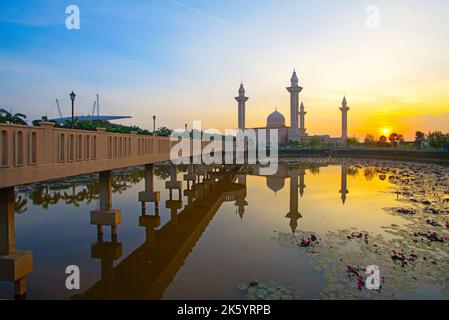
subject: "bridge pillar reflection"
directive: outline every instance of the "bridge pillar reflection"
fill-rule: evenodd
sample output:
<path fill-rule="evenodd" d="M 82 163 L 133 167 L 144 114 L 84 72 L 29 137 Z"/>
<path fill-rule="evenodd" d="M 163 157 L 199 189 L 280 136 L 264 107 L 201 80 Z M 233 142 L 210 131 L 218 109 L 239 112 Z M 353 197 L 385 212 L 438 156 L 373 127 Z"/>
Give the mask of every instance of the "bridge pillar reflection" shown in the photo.
<path fill-rule="evenodd" d="M 144 227 L 146 232 L 146 243 L 151 245 L 155 245 L 155 229 L 160 226 L 161 223 L 161 219 L 159 215 L 150 215 L 142 214 L 139 218 L 139 226 Z"/>
<path fill-rule="evenodd" d="M 169 199 L 171 200 L 173 199 L 172 190 L 178 190 L 178 200 L 182 200 L 182 181 L 177 181 L 177 170 L 175 165 L 171 165 L 171 167 L 170 180 L 165 182 L 165 188 L 169 190 Z"/>
<path fill-rule="evenodd" d="M 118 259 L 122 256 L 123 252 L 123 247 L 122 243 L 117 242 L 117 238 L 113 238 L 111 242 L 104 242 L 101 240 L 91 246 L 91 259 L 99 259 L 101 262 L 101 280 L 105 283 L 110 283 L 113 278 L 113 273 L 114 261 Z"/>
<path fill-rule="evenodd" d="M 204 178 L 208 177 L 207 176 L 207 172 L 205 168 L 206 167 L 202 165 L 198 165 L 196 168 L 195 173 L 197 177 L 197 181 L 198 183 L 202 183 Z"/>
<path fill-rule="evenodd" d="M 112 171 L 103 171 L 99 173 L 99 188 L 100 208 L 90 212 L 90 223 L 97 226 L 98 239 L 102 239 L 103 235 L 103 226 L 106 225 L 111 226 L 111 236 L 116 238 L 117 234 L 117 226 L 121 223 L 122 217 L 121 210 L 115 209 L 112 208 Z"/>
<path fill-rule="evenodd" d="M 178 210 L 180 210 L 181 209 L 183 204 L 182 201 L 183 200 L 167 200 L 166 203 L 166 208 L 169 209 L 170 209 L 171 218 L 170 219 L 170 223 L 176 225 L 178 221 Z"/>
<path fill-rule="evenodd" d="M 190 209 L 193 205 L 193 202 L 196 197 L 197 199 L 197 193 L 195 189 L 194 191 L 196 181 L 196 177 L 194 173 L 194 170 L 193 165 L 189 165 L 187 172 L 188 173 L 183 176 L 184 181 L 186 181 L 186 184 L 187 188 L 183 193 L 184 196 L 187 197 L 187 203 L 186 207 Z"/>
<path fill-rule="evenodd" d="M 192 164 L 191 163 L 188 167 L 187 172 L 188 173 L 183 176 L 184 181 L 186 181 L 187 185 L 187 190 L 190 190 L 191 186 L 191 182 L 192 183 L 192 187 L 195 185 L 196 181 L 196 177 L 194 172 L 194 168 Z"/>
<path fill-rule="evenodd" d="M 15 297 L 20 298 L 25 296 L 26 292 L 26 276 L 33 271 L 33 257 L 31 251 L 20 250 L 16 249 L 15 238 L 15 209 L 14 211 L 15 200 L 14 187 L 9 187 L 0 189 L 0 281 L 14 282 L 15 286 Z"/>

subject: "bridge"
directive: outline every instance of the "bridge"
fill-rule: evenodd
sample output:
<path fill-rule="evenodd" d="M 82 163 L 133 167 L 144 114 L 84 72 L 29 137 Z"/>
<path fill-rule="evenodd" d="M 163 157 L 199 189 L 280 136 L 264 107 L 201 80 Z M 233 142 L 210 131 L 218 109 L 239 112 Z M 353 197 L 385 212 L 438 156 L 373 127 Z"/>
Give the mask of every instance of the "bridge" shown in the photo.
<path fill-rule="evenodd" d="M 178 142 L 170 142 L 169 137 L 148 136 L 138 135 L 135 131 L 130 134 L 108 133 L 104 128 L 97 128 L 97 131 L 75 130 L 70 129 L 54 128 L 54 123 L 42 121 L 39 127 L 0 124 L 0 189 L 13 186 L 97 172 L 113 170 L 121 168 L 165 161 L 170 159 L 170 148 Z"/>
<path fill-rule="evenodd" d="M 129 134 L 109 133 L 103 128 L 98 128 L 94 131 L 55 128 L 53 122 L 41 122 L 40 126 L 27 126 L 0 124 L 0 281 L 7 281 L 14 282 L 16 296 L 23 296 L 26 292 L 26 275 L 32 272 L 33 258 L 30 251 L 16 249 L 15 242 L 14 207 L 14 186 L 98 172 L 100 189 L 100 207 L 91 213 L 91 223 L 97 226 L 98 234 L 103 235 L 103 226 L 111 226 L 112 237 L 117 234 L 117 227 L 121 222 L 122 217 L 121 211 L 113 208 L 111 187 L 112 181 L 112 170 L 122 168 L 155 163 L 169 160 L 171 147 L 177 143 L 168 137 L 149 136 L 139 135 L 134 131 Z M 141 200 L 152 200 L 157 194 L 150 193 L 148 198 L 144 193 Z M 179 183 L 169 183 L 170 190 L 180 189 Z M 209 142 L 201 142 L 202 151 Z M 191 156 L 194 148 L 191 143 Z"/>

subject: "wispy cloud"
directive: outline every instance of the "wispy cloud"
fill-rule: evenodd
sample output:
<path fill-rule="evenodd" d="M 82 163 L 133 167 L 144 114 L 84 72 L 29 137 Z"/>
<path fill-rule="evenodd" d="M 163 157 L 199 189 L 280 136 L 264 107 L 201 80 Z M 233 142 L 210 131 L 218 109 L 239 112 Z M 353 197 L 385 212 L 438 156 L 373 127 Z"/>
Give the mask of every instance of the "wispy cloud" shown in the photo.
<path fill-rule="evenodd" d="M 232 23 L 227 22 L 221 18 L 216 16 L 186 5 L 176 0 L 166 0 L 169 2 L 179 7 L 192 12 L 196 14 L 204 17 L 215 22 L 225 25 L 228 25 L 240 31 L 245 31 L 245 29 L 239 26 Z"/>

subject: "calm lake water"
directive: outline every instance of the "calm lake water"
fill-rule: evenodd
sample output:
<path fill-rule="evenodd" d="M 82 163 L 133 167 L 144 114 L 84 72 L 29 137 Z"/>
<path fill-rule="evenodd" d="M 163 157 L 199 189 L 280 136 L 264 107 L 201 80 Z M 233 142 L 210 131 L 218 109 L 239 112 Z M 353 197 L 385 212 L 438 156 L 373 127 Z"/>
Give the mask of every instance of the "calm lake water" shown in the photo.
<path fill-rule="evenodd" d="M 191 193 L 187 192 L 187 183 L 183 178 L 188 170 L 187 166 L 177 168 L 176 180 L 183 181 L 182 202 L 178 202 L 178 191 L 173 191 L 173 200 L 169 202 L 169 193 L 164 182 L 174 178 L 170 164 L 155 166 L 154 189 L 161 192 L 158 217 L 153 203 L 147 203 L 144 216 L 137 194 L 145 189 L 143 167 L 114 172 L 113 187 L 113 207 L 122 210 L 123 220 L 119 226 L 117 239 L 111 240 L 109 228 L 105 228 L 104 241 L 98 241 L 96 227 L 90 224 L 90 212 L 98 207 L 98 187 L 95 174 L 16 189 L 16 248 L 32 250 L 34 258 L 34 272 L 27 277 L 28 299 L 332 299 L 449 298 L 449 194 L 449 168 L 444 166 L 399 162 L 352 160 L 304 159 L 285 161 L 275 176 L 261 177 L 257 167 L 229 167 L 213 174 L 213 179 L 196 185 Z M 381 277 L 381 290 L 368 290 L 361 284 L 366 278 L 364 269 L 370 265 L 379 266 Z M 81 290 L 69 291 L 65 286 L 67 265 L 77 265 L 81 272 Z M 0 283 L 0 298 L 11 298 L 13 290 L 12 284 Z"/>

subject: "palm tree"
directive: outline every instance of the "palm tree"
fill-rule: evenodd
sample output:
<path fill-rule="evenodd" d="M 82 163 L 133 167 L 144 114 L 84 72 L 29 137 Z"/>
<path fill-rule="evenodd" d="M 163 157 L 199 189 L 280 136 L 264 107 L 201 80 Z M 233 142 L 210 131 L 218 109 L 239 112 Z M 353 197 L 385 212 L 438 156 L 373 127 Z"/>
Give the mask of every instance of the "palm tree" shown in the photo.
<path fill-rule="evenodd" d="M 8 112 L 8 111 L 4 109 L 0 109 L 0 122 L 12 124 L 23 125 L 27 125 L 27 122 L 24 120 L 27 118 L 26 115 L 25 115 L 21 113 L 17 113 L 13 114 L 12 112 Z"/>

